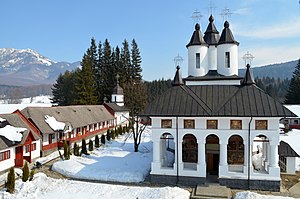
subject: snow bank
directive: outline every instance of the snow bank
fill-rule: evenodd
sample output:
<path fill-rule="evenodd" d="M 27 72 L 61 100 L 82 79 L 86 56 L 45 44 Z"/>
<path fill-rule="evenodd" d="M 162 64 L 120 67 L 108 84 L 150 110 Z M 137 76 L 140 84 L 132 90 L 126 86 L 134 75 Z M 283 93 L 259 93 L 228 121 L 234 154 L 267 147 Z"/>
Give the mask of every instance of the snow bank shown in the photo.
<path fill-rule="evenodd" d="M 245 192 L 238 192 L 234 198 L 235 199 L 293 199 L 290 197 L 286 197 L 270 195 L 263 195 L 248 191 L 243 191 Z"/>
<path fill-rule="evenodd" d="M 140 182 L 144 181 L 145 177 L 149 174 L 151 169 L 152 155 L 152 142 L 150 142 L 149 134 L 144 134 L 143 140 L 140 145 L 140 152 L 133 152 L 133 141 L 131 137 L 125 137 L 129 135 L 127 134 L 112 142 L 104 147 L 97 149 L 91 152 L 91 155 L 87 156 L 80 157 L 72 156 L 70 160 L 59 161 L 54 163 L 52 169 L 66 176 L 79 179 L 85 179 L 106 181 L 129 182 Z M 126 142 L 123 141 L 126 139 Z"/>
<path fill-rule="evenodd" d="M 64 130 L 65 124 L 65 123 L 57 121 L 54 117 L 47 115 L 45 117 L 45 121 L 50 127 L 52 129 L 55 131 Z"/>
<path fill-rule="evenodd" d="M 300 117 L 300 105 L 284 105 L 284 106 L 294 113 L 299 117 Z"/>
<path fill-rule="evenodd" d="M 14 127 L 10 125 L 6 125 L 5 127 L 1 128 L 0 129 L 0 135 L 6 137 L 7 139 L 11 141 L 15 141 L 20 142 L 22 139 L 22 133 L 20 132 L 23 132 L 27 130 L 28 129 L 24 128 Z"/>
<path fill-rule="evenodd" d="M 170 199 L 188 199 L 190 194 L 188 191 L 182 189 L 177 187 L 171 188 L 172 187 L 154 188 L 145 187 L 127 186 L 116 185 L 97 183 L 92 183 L 75 181 L 63 179 L 55 179 L 47 177 L 44 173 L 37 173 L 32 180 L 25 183 L 20 180 L 16 180 L 16 190 L 14 194 L 10 194 L 4 191 L 0 191 L 0 198 L 13 199 L 46 199 L 59 198 L 80 199 L 84 198 L 95 199 L 102 198 L 100 199 L 122 198 L 155 199 L 159 198 Z"/>
<path fill-rule="evenodd" d="M 39 162 L 39 163 L 43 165 L 44 164 L 50 161 L 59 157 L 60 156 L 58 151 L 56 151 L 52 153 L 46 156 L 47 157 L 42 157 L 35 160 L 35 163 Z M 63 154 L 63 150 L 60 150 L 60 153 Z"/>

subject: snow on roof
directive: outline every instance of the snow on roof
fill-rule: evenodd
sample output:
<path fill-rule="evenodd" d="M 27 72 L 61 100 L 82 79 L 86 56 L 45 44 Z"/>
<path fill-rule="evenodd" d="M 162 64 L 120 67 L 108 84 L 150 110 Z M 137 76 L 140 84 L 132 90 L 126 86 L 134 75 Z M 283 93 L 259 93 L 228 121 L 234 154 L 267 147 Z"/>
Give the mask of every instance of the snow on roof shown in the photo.
<path fill-rule="evenodd" d="M 0 122 L 3 122 L 7 120 L 0 117 Z"/>
<path fill-rule="evenodd" d="M 47 115 L 45 117 L 45 121 L 50 127 L 52 129 L 55 131 L 64 130 L 65 126 L 65 123 L 57 121 L 54 117 Z"/>
<path fill-rule="evenodd" d="M 280 137 L 280 141 L 283 141 L 289 144 L 292 148 L 297 154 L 300 154 L 300 147 L 299 143 L 300 137 L 300 130 L 296 129 L 292 129 L 294 130 L 290 131 L 286 134 L 281 134 Z"/>
<path fill-rule="evenodd" d="M 300 117 L 300 105 L 284 105 L 284 106 L 294 113 L 299 117 Z"/>
<path fill-rule="evenodd" d="M 20 132 L 23 132 L 27 130 L 26 128 L 14 127 L 10 125 L 6 125 L 5 127 L 1 128 L 0 129 L 0 135 L 6 137 L 7 139 L 11 141 L 15 141 L 20 142 L 22 139 L 22 133 Z"/>

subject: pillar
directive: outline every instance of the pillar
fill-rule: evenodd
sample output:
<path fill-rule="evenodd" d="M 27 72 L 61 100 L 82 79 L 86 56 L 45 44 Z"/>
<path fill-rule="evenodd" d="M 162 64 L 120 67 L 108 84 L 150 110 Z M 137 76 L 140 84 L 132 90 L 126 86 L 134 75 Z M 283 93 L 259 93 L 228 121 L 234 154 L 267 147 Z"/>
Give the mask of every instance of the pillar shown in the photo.
<path fill-rule="evenodd" d="M 198 158 L 197 169 L 197 173 L 199 173 L 199 176 L 204 177 L 206 177 L 206 166 L 205 149 L 205 143 L 200 141 L 196 142 L 198 143 Z"/>
<path fill-rule="evenodd" d="M 270 167 L 278 167 L 278 147 L 275 143 L 275 145 L 273 144 L 271 145 L 270 146 Z"/>

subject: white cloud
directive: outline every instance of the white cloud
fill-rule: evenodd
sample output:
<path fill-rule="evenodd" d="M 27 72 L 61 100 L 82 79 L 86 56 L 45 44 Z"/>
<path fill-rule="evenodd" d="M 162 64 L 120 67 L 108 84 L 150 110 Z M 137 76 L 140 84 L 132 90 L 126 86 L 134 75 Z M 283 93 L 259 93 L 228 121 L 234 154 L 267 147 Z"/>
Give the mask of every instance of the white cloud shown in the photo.
<path fill-rule="evenodd" d="M 235 11 L 234 9 L 233 14 L 242 15 L 249 15 L 250 11 L 251 11 L 250 8 L 241 8 L 236 10 Z"/>
<path fill-rule="evenodd" d="M 256 46 L 248 49 L 250 53 L 254 56 L 254 60 L 252 61 L 252 65 L 257 66 L 261 66 L 269 64 L 280 63 L 286 62 L 294 60 L 298 60 L 300 57 L 300 53 L 299 55 L 300 49 L 300 43 L 297 47 L 297 45 L 293 46 L 284 46 L 266 47 Z M 240 68 L 243 68 L 244 64 L 244 60 L 240 59 Z M 244 51 L 239 52 L 241 56 L 240 57 L 245 54 L 248 50 Z"/>
<path fill-rule="evenodd" d="M 250 37 L 254 38 L 265 39 L 271 39 L 288 38 L 299 37 L 300 33 L 300 19 L 298 16 L 297 18 L 291 19 L 288 21 L 286 20 L 281 22 L 277 22 L 274 24 L 268 26 L 264 23 L 260 26 L 253 27 L 245 26 L 247 27 L 241 26 L 238 27 L 243 27 L 245 28 L 240 28 L 236 30 L 236 34 L 240 36 Z"/>

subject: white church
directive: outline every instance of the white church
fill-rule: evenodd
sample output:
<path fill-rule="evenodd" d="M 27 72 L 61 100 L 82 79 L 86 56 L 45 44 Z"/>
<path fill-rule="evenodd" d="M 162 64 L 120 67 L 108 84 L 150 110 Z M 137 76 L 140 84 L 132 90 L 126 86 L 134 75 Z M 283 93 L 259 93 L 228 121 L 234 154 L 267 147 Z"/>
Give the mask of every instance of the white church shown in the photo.
<path fill-rule="evenodd" d="M 199 24 L 195 24 L 195 29 L 187 46 L 188 52 L 188 77 L 182 79 L 179 66 L 177 68 L 172 87 L 148 105 L 144 114 L 149 116 L 152 121 L 153 159 L 151 166 L 151 181 L 155 183 L 180 184 L 196 185 L 214 181 L 232 188 L 254 189 L 280 191 L 280 169 L 278 165 L 279 119 L 286 117 L 292 117 L 296 115 L 256 86 L 251 71 L 249 64 L 244 77 L 238 77 L 238 43 L 235 39 L 229 27 L 229 22 L 225 21 L 221 36 L 216 29 L 213 16 L 210 16 L 208 26 L 203 36 Z M 256 161 L 257 153 L 255 148 L 259 148 L 260 156 Z M 253 166 L 253 161 L 260 165 Z"/>

